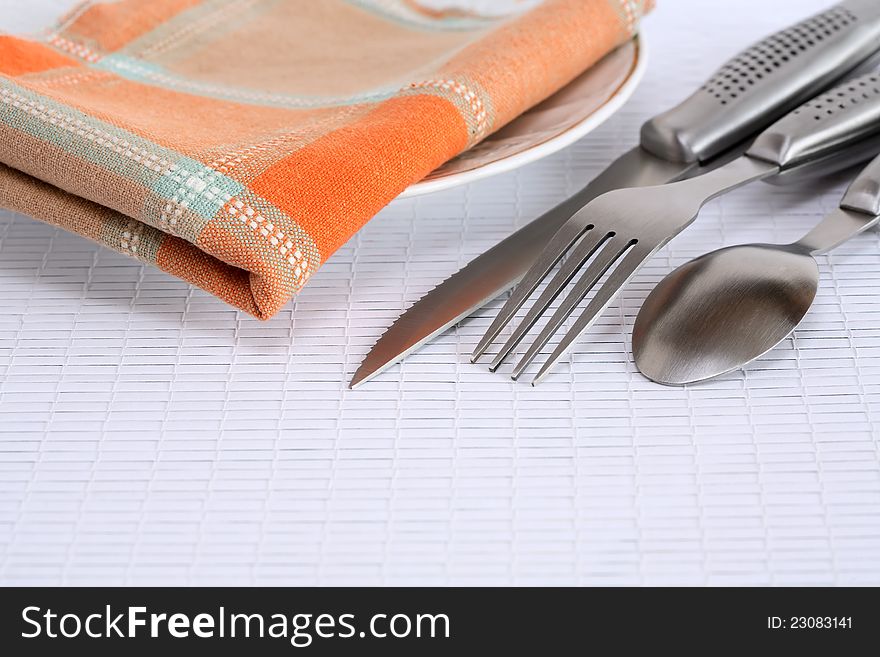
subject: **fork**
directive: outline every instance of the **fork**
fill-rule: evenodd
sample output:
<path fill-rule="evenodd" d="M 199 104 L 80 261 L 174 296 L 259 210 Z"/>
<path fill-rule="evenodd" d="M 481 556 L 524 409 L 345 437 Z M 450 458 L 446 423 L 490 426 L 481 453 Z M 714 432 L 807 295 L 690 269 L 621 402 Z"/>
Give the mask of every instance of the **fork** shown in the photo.
<path fill-rule="evenodd" d="M 541 381 L 652 255 L 695 220 L 702 206 L 713 198 L 756 180 L 774 178 L 781 181 L 830 173 L 871 158 L 880 150 L 880 77 L 874 73 L 849 81 L 798 108 L 760 134 L 744 156 L 720 168 L 696 178 L 660 186 L 615 190 L 597 198 L 578 211 L 559 229 L 502 309 L 477 347 L 472 360 L 477 360 L 545 277 L 564 256 L 568 257 L 492 361 L 489 369 L 496 370 L 544 314 L 550 305 L 587 265 L 582 274 L 515 367 L 511 377 L 517 380 L 594 288 L 596 293 L 538 372 L 531 384 Z M 597 283 L 607 274 L 608 278 L 597 288 Z"/>

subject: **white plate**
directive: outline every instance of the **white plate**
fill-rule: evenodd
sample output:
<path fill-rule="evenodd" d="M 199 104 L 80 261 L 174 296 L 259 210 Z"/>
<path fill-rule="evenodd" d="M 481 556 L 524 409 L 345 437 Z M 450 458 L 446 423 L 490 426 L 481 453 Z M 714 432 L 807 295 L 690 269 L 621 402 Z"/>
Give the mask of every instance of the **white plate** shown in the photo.
<path fill-rule="evenodd" d="M 559 91 L 474 147 L 443 165 L 420 182 L 410 186 L 399 197 L 403 198 L 439 191 L 478 180 L 517 168 L 550 155 L 570 145 L 598 127 L 614 114 L 632 95 L 643 76 L 647 60 L 644 37 L 641 35 L 610 53 L 597 64 Z"/>

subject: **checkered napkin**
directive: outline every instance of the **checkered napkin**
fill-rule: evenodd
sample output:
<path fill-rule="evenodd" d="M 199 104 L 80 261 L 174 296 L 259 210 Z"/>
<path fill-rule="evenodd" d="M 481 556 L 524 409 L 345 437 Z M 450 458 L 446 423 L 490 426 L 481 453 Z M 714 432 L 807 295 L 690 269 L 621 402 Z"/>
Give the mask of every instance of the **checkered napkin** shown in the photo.
<path fill-rule="evenodd" d="M 0 35 L 0 205 L 76 232 L 173 274 L 262 319 L 275 314 L 336 249 L 402 190 L 560 88 L 630 36 L 652 0 L 549 0 L 528 11 L 494 18 L 417 0 L 103 0 L 84 3 L 39 40 Z"/>

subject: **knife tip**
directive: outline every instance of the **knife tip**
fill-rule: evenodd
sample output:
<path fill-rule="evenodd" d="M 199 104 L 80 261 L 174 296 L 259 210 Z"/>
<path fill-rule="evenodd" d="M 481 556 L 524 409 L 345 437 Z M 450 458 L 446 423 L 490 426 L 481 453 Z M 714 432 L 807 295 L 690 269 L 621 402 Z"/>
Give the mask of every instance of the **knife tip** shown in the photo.
<path fill-rule="evenodd" d="M 348 384 L 348 388 L 353 390 L 357 388 L 369 379 L 370 373 L 365 372 L 359 369 L 352 378 Z"/>

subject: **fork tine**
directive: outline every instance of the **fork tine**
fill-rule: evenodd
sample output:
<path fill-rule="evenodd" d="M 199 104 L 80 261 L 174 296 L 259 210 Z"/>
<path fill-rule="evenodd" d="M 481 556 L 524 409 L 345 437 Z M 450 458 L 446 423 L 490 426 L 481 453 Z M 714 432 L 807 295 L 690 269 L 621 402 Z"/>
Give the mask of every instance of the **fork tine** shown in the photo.
<path fill-rule="evenodd" d="M 590 328 L 596 319 L 600 315 L 640 268 L 643 263 L 660 247 L 658 245 L 653 248 L 636 246 L 629 251 L 602 286 L 598 290 L 596 295 L 589 303 L 574 325 L 566 334 L 560 343 L 543 365 L 533 380 L 532 385 L 539 383 L 553 367 L 567 352 L 581 334 Z"/>
<path fill-rule="evenodd" d="M 585 224 L 574 219 L 578 216 L 574 214 L 551 239 L 536 262 L 532 266 L 514 290 L 477 345 L 471 357 L 471 362 L 476 362 L 484 353 L 539 285 L 546 276 L 556 265 L 576 241 L 586 232 L 593 228 L 592 224 Z"/>
<path fill-rule="evenodd" d="M 580 278 L 551 317 L 515 367 L 511 375 L 514 380 L 518 379 L 524 370 L 536 357 L 575 309 L 606 272 L 610 269 L 631 246 L 634 241 L 620 238 L 611 240 L 588 266 Z"/>
<path fill-rule="evenodd" d="M 514 332 L 497 354 L 489 367 L 490 371 L 495 371 L 523 339 L 550 305 L 577 274 L 586 261 L 590 258 L 601 248 L 606 245 L 606 241 L 614 237 L 614 233 L 593 229 L 575 246 L 568 258 L 520 323 Z"/>

